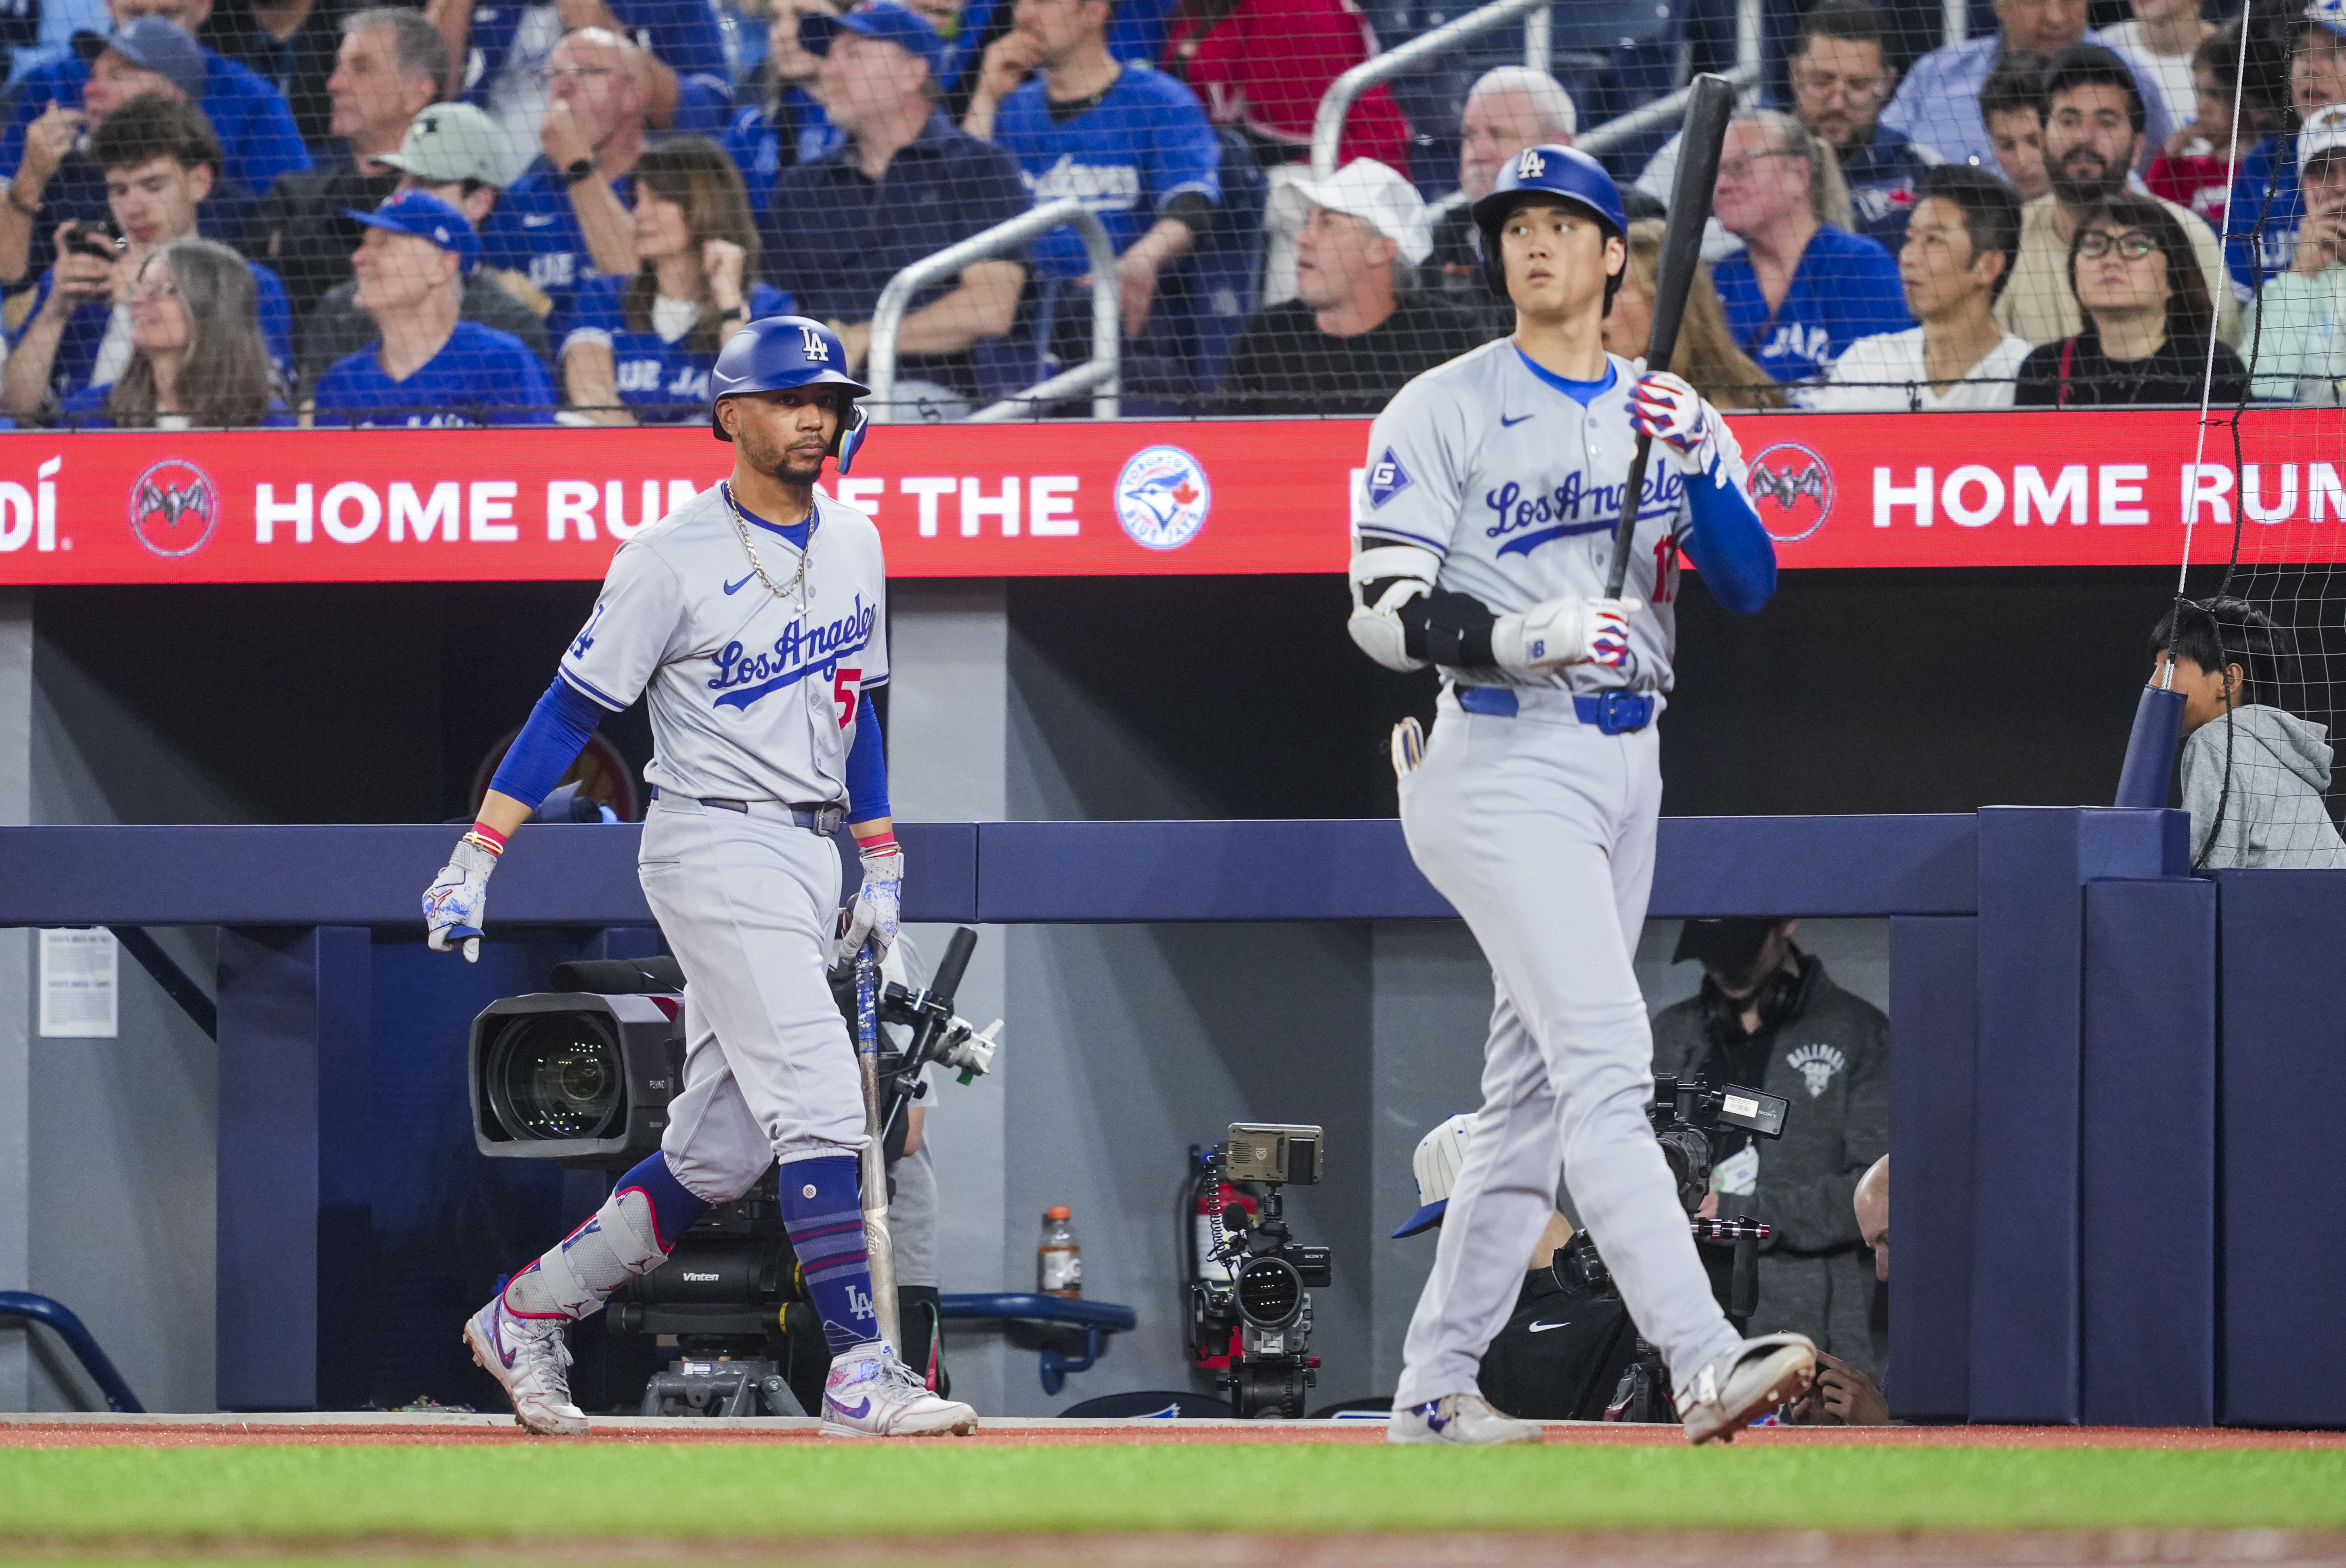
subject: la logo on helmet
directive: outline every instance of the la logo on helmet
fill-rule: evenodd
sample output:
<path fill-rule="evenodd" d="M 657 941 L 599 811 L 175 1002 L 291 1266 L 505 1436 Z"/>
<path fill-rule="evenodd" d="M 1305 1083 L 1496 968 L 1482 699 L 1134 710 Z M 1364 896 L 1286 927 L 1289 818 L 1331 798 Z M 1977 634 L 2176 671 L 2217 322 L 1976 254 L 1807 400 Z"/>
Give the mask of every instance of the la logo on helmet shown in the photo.
<path fill-rule="evenodd" d="M 828 346 L 822 330 L 813 327 L 802 327 L 802 355 L 808 360 L 828 361 L 830 357 Z"/>
<path fill-rule="evenodd" d="M 1545 174 L 1545 157 L 1535 149 L 1526 149 L 1521 155 L 1517 162 L 1516 176 L 1519 180 L 1540 178 Z"/>

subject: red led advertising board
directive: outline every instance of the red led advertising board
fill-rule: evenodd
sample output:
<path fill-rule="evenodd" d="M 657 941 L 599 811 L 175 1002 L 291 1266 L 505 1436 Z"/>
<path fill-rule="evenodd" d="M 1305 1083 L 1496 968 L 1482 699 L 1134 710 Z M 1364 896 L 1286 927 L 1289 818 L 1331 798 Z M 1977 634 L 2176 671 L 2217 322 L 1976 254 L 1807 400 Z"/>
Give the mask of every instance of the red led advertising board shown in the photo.
<path fill-rule="evenodd" d="M 0 441 L 0 585 L 599 579 L 618 541 L 729 470 L 731 452 L 699 430 L 12 433 Z M 2183 555 L 2187 508 L 2198 524 L 2194 558 L 2228 554 L 2234 508 L 2245 503 L 2258 560 L 2346 560 L 2346 412 L 2251 412 L 2236 485 L 2228 429 L 2201 430 L 2190 412 L 1739 416 L 1732 423 L 1750 464 L 1752 498 L 1786 567 L 2174 565 Z M 855 473 L 826 487 L 876 517 L 896 577 L 1333 573 L 1342 569 L 1370 428 L 1364 420 L 879 426 L 866 442 Z M 1498 504 L 1469 496 L 1464 527 Z"/>

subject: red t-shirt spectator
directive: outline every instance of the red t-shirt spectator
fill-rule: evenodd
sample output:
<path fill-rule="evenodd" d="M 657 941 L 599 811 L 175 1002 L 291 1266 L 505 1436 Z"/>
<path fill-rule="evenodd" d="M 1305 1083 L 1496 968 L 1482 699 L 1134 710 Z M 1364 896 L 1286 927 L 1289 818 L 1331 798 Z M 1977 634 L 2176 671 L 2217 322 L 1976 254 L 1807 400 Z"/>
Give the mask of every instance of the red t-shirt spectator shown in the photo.
<path fill-rule="evenodd" d="M 2163 153 L 2148 167 L 2144 182 L 2154 195 L 2188 208 L 2219 234 L 2224 232 L 2226 199 L 2231 188 L 2234 172 L 2232 165 L 2210 153 L 2178 157 Z"/>
<path fill-rule="evenodd" d="M 1348 0 L 1183 0 L 1171 17 L 1167 65 L 1195 89 L 1217 124 L 1237 124 L 1270 141 L 1307 152 L 1320 100 L 1338 76 L 1371 56 L 1374 36 L 1364 15 Z M 1338 165 L 1366 157 L 1397 170 L 1408 171 L 1409 127 L 1387 87 L 1381 85 L 1353 102 L 1347 117 Z"/>

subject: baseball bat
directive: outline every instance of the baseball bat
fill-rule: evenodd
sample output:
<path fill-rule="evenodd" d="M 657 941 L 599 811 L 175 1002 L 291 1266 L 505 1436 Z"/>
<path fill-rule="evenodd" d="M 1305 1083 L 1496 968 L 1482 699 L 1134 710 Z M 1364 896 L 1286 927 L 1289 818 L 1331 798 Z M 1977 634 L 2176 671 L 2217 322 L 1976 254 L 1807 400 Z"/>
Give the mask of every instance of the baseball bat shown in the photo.
<path fill-rule="evenodd" d="M 1735 105 L 1736 88 L 1722 76 L 1701 74 L 1690 85 L 1677 178 L 1668 208 L 1661 249 L 1645 365 L 1647 372 L 1669 370 L 1690 287 L 1697 275 L 1704 230 L 1709 217 L 1724 135 Z M 1629 467 L 1604 597 L 1619 598 L 1626 580 L 1650 452 L 1650 437 L 1639 435 Z"/>
<path fill-rule="evenodd" d="M 856 953 L 857 1055 L 866 1113 L 866 1144 L 862 1156 L 862 1207 L 875 1314 L 882 1338 L 903 1353 L 887 1199 L 887 1177 L 881 1122 L 882 1109 L 878 1071 L 878 962 L 868 942 Z"/>

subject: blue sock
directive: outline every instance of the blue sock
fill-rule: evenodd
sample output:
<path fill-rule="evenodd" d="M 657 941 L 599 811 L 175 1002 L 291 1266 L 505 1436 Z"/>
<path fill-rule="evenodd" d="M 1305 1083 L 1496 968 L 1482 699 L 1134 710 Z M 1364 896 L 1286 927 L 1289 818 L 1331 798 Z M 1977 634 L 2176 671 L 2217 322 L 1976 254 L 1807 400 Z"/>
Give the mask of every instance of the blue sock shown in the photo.
<path fill-rule="evenodd" d="M 833 1356 L 879 1337 L 859 1194 L 857 1157 L 844 1155 L 796 1161 L 780 1166 L 778 1184 L 783 1217 L 811 1299 L 821 1320 L 828 1347 Z"/>

